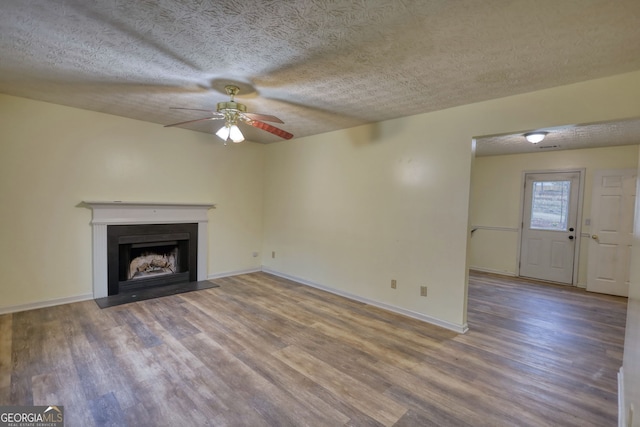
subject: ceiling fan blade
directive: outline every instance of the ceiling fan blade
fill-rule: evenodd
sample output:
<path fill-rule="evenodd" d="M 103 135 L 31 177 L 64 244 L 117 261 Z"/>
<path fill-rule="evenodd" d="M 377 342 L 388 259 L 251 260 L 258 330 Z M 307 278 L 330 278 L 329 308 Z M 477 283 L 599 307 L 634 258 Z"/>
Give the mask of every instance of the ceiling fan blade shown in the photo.
<path fill-rule="evenodd" d="M 192 120 L 185 121 L 167 125 L 163 126 L 165 127 L 170 127 L 182 125 L 197 122 L 207 120 L 218 120 L 221 118 L 217 117 L 207 117 L 203 118 Z"/>
<path fill-rule="evenodd" d="M 267 115 L 256 113 L 249 113 L 245 112 L 241 114 L 251 120 L 265 121 L 279 123 L 284 123 L 282 120 L 272 115 Z"/>
<path fill-rule="evenodd" d="M 290 133 L 278 128 L 266 123 L 260 121 L 254 120 L 247 120 L 246 123 L 257 128 L 264 130 L 280 137 L 287 140 L 293 138 L 294 135 Z"/>

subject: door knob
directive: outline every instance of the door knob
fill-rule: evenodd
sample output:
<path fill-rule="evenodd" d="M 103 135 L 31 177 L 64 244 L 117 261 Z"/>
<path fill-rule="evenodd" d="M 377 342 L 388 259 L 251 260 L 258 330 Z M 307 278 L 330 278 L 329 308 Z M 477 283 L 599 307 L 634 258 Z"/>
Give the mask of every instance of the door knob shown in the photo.
<path fill-rule="evenodd" d="M 574 237 L 575 236 L 571 235 L 567 237 L 571 240 L 575 239 L 574 238 Z"/>
<path fill-rule="evenodd" d="M 598 235 L 595 235 L 595 234 L 591 236 L 592 239 L 597 240 L 598 240 Z"/>

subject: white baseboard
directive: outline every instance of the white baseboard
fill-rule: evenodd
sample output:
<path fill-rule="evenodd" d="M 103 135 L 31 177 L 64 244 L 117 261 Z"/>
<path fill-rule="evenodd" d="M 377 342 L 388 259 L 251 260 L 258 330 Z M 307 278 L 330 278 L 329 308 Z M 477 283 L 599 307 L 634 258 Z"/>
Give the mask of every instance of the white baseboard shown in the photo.
<path fill-rule="evenodd" d="M 456 324 L 419 313 L 399 307 L 366 298 L 336 289 L 315 283 L 310 281 L 273 270 L 263 266 L 262 271 L 271 274 L 287 279 L 340 296 L 399 314 L 416 319 L 457 332 L 462 334 L 468 331 L 468 324 Z"/>
<path fill-rule="evenodd" d="M 93 294 L 84 294 L 68 297 L 60 298 L 49 300 L 38 301 L 26 304 L 11 306 L 0 307 L 0 315 L 4 314 L 13 313 L 30 310 L 77 302 L 89 300 L 93 299 Z"/>
<path fill-rule="evenodd" d="M 624 373 L 622 366 L 619 371 L 617 376 L 618 380 L 618 427 L 627 427 L 626 420 L 626 412 L 624 396 Z"/>
<path fill-rule="evenodd" d="M 481 267 L 475 266 L 471 266 L 470 265 L 469 270 L 474 270 L 480 272 L 495 274 L 512 277 L 517 277 L 516 273 L 505 271 L 497 270 Z"/>
<path fill-rule="evenodd" d="M 262 267 L 257 267 L 255 268 L 240 270 L 211 274 L 207 276 L 207 280 L 209 280 L 227 277 L 235 276 L 245 274 L 253 273 L 262 271 Z"/>

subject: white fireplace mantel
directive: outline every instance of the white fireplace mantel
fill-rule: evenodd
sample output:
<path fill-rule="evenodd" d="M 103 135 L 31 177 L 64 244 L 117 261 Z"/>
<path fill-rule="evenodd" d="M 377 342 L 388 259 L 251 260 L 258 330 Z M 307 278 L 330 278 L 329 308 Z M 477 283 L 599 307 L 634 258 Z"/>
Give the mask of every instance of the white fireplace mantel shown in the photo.
<path fill-rule="evenodd" d="M 165 203 L 143 202 L 103 201 L 85 201 L 81 204 L 94 210 L 91 224 L 93 233 L 93 292 L 94 298 L 108 297 L 107 248 L 107 225 L 147 224 L 190 223 L 198 223 L 198 245 L 197 280 L 206 280 L 207 276 L 208 248 L 208 210 L 216 207 L 212 203 Z"/>

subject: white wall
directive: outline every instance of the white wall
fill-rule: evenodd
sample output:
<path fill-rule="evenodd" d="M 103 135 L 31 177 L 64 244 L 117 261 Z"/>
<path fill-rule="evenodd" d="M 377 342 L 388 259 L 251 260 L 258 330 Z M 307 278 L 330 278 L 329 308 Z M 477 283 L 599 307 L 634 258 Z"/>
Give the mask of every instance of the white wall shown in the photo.
<path fill-rule="evenodd" d="M 260 250 L 262 238 L 262 184 L 264 171 L 263 146 L 258 144 L 222 145 L 215 136 L 178 129 L 167 129 L 159 125 L 19 98 L 0 95 L 0 116 L 3 122 L 0 137 L 0 270 L 0 312 L 50 301 L 88 297 L 91 293 L 91 210 L 77 206 L 82 200 L 109 200 L 175 202 L 210 202 L 218 204 L 209 214 L 209 250 L 208 271 L 210 275 L 260 267 L 260 259 L 252 257 L 252 252 Z"/>
<path fill-rule="evenodd" d="M 472 153 L 471 142 L 474 135 L 492 134 L 551 126 L 626 118 L 640 115 L 640 72 L 607 78 L 410 117 L 269 145 L 267 151 L 264 223 L 265 229 L 263 252 L 268 255 L 274 250 L 277 257 L 262 260 L 265 267 L 281 274 L 435 319 L 453 328 L 463 328 L 466 322 L 467 244 Z M 428 285 L 428 298 L 419 297 L 420 285 Z M 398 279 L 398 290 L 390 289 L 390 279 Z"/>
<path fill-rule="evenodd" d="M 623 416 L 626 421 L 632 421 L 632 427 L 640 427 L 640 168 L 639 170 L 636 192 L 636 203 L 633 244 L 632 248 L 631 271 L 627 316 L 624 356 L 623 364 L 624 404 Z M 634 414 L 630 415 L 631 408 L 633 408 Z M 629 425 L 625 423 L 620 425 Z"/>
<path fill-rule="evenodd" d="M 471 236 L 470 267 L 486 271 L 513 275 L 517 273 L 517 257 L 519 242 L 519 235 L 518 231 L 521 219 L 521 207 L 523 187 L 522 175 L 523 171 L 585 168 L 585 179 L 582 233 L 590 233 L 590 227 L 584 224 L 584 220 L 590 217 L 592 184 L 594 171 L 600 169 L 615 169 L 638 168 L 638 145 L 616 147 L 483 157 L 476 158 L 472 172 L 471 225 L 481 227 Z M 585 287 L 588 252 L 588 240 L 583 238 L 581 242 L 579 263 L 578 286 Z"/>

